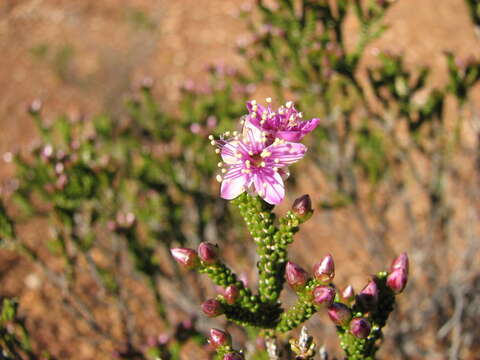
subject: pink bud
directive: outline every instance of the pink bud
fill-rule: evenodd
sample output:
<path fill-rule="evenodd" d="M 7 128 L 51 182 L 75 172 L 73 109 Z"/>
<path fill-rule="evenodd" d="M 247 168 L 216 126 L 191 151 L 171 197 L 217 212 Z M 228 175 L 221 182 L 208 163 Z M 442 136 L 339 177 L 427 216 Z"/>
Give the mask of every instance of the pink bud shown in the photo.
<path fill-rule="evenodd" d="M 401 254 L 392 262 L 390 270 L 391 270 L 392 273 L 395 269 L 399 269 L 400 268 L 406 271 L 407 276 L 409 272 L 409 261 L 408 256 L 405 252 Z"/>
<path fill-rule="evenodd" d="M 218 246 L 205 242 L 201 242 L 198 248 L 198 254 L 200 258 L 205 264 L 210 265 L 215 264 L 218 260 Z"/>
<path fill-rule="evenodd" d="M 333 257 L 329 254 L 323 258 L 322 261 L 314 265 L 313 272 L 314 270 L 314 277 L 318 280 L 322 282 L 328 282 L 332 281 L 335 275 L 335 269 Z"/>
<path fill-rule="evenodd" d="M 215 317 L 220 315 L 223 314 L 223 310 L 222 305 L 218 300 L 214 299 L 211 299 L 207 300 L 201 304 L 202 311 L 209 317 Z"/>
<path fill-rule="evenodd" d="M 174 248 L 170 250 L 170 251 L 173 257 L 178 263 L 184 267 L 184 268 L 189 269 L 195 268 L 198 264 L 198 256 L 195 250 L 187 248 Z"/>
<path fill-rule="evenodd" d="M 408 274 L 406 270 L 403 268 L 397 268 L 390 273 L 387 278 L 387 286 L 388 286 L 396 293 L 401 293 L 404 289 L 407 283 L 408 278 Z"/>
<path fill-rule="evenodd" d="M 336 292 L 334 288 L 333 287 L 320 285 L 316 287 L 313 291 L 313 301 L 314 305 L 319 306 L 324 306 L 324 305 L 328 307 L 332 305 L 335 297 Z"/>
<path fill-rule="evenodd" d="M 345 304 L 336 302 L 338 303 L 333 303 L 328 309 L 327 311 L 330 318 L 334 324 L 341 326 L 348 324 L 348 323 L 352 317 L 352 314 L 350 310 Z"/>
<path fill-rule="evenodd" d="M 370 322 L 367 319 L 363 318 L 354 318 L 350 323 L 350 330 L 353 335 L 358 338 L 362 339 L 366 338 L 370 334 L 371 328 Z"/>
<path fill-rule="evenodd" d="M 222 346 L 231 345 L 231 336 L 227 333 L 223 331 L 218 329 L 214 328 L 210 329 L 210 335 L 208 339 L 208 342 L 216 349 Z"/>
<path fill-rule="evenodd" d="M 223 295 L 225 300 L 228 304 L 232 305 L 235 303 L 239 296 L 239 292 L 238 288 L 234 285 L 229 285 L 225 290 Z"/>
<path fill-rule="evenodd" d="M 192 123 L 190 126 L 190 131 L 195 134 L 199 134 L 201 132 L 202 128 L 200 124 L 196 123 Z"/>
<path fill-rule="evenodd" d="M 154 79 L 151 77 L 147 77 L 149 76 L 145 77 L 144 77 L 141 82 L 141 88 L 145 90 L 148 90 L 152 88 L 154 84 Z"/>
<path fill-rule="evenodd" d="M 216 127 L 217 123 L 217 118 L 214 116 L 209 116 L 207 119 L 206 124 L 208 129 L 212 129 Z"/>
<path fill-rule="evenodd" d="M 308 279 L 308 275 L 306 271 L 296 264 L 292 262 L 288 261 L 286 267 L 285 274 L 287 282 L 295 291 L 299 290 L 304 287 Z"/>
<path fill-rule="evenodd" d="M 42 107 L 42 101 L 39 99 L 35 99 L 29 104 L 28 108 L 28 112 L 31 114 L 37 114 L 41 111 Z"/>
<path fill-rule="evenodd" d="M 378 289 L 376 282 L 372 279 L 362 290 L 358 296 L 359 301 L 366 310 L 374 310 L 376 307 L 378 303 L 379 292 Z"/>
<path fill-rule="evenodd" d="M 349 303 L 353 301 L 355 297 L 355 293 L 353 287 L 350 285 L 349 285 L 343 290 L 342 295 L 343 300 Z"/>
<path fill-rule="evenodd" d="M 310 197 L 310 196 L 307 194 L 300 197 L 295 200 L 292 206 L 292 211 L 301 221 L 302 222 L 306 221 L 312 217 L 313 213 L 312 203 Z"/>
<path fill-rule="evenodd" d="M 235 352 L 231 352 L 227 354 L 223 357 L 223 360 L 244 360 L 244 357 L 240 354 Z"/>
<path fill-rule="evenodd" d="M 170 340 L 170 335 L 166 333 L 161 333 L 163 334 L 158 335 L 158 339 L 157 340 L 160 345 L 166 345 Z"/>

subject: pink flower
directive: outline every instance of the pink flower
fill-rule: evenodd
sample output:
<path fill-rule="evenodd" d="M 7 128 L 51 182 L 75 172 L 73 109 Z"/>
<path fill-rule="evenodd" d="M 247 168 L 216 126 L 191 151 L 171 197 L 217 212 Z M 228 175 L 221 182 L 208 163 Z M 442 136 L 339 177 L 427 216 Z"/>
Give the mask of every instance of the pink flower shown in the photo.
<path fill-rule="evenodd" d="M 304 136 L 315 129 L 318 125 L 320 121 L 317 117 L 306 121 L 302 120 L 302 113 L 297 111 L 291 101 L 282 106 L 275 113 L 269 106 L 265 107 L 256 103 L 257 101 L 253 100 L 247 103 L 247 108 L 249 112 L 245 120 L 245 124 L 247 127 L 252 125 L 259 128 L 266 133 L 268 138 L 273 141 L 276 137 L 287 141 L 296 142 L 300 141 Z M 267 102 L 272 101 L 268 97 Z"/>
<path fill-rule="evenodd" d="M 224 163 L 218 164 L 223 167 L 222 171 L 224 175 L 217 178 L 221 183 L 221 197 L 228 200 L 233 199 L 248 190 L 252 190 L 270 204 L 279 204 L 285 196 L 285 191 L 281 172 L 285 171 L 287 166 L 293 164 L 303 157 L 307 149 L 303 144 L 286 141 L 282 139 L 275 139 L 272 143 L 268 139 L 266 133 L 255 127 L 245 128 L 242 136 L 237 135 L 231 140 L 211 141 L 220 146 L 220 153 Z"/>

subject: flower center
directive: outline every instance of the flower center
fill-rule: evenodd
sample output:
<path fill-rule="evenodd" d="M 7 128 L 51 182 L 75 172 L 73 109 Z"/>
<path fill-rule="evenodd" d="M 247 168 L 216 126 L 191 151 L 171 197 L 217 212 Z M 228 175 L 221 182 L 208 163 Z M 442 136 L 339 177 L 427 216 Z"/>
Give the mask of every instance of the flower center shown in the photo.
<path fill-rule="evenodd" d="M 253 154 L 255 155 L 251 156 L 252 165 L 256 167 L 261 167 L 265 166 L 265 164 L 264 160 L 261 156 L 259 152 L 258 154 Z"/>

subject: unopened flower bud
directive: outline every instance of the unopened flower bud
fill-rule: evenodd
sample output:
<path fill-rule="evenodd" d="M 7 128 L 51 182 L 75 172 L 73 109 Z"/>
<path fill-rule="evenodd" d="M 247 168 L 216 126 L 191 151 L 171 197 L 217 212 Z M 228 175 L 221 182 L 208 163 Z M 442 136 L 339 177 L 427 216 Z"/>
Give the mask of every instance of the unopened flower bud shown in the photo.
<path fill-rule="evenodd" d="M 157 342 L 158 340 L 158 344 L 163 346 L 167 344 L 171 339 L 169 334 L 165 333 L 161 333 L 163 334 L 158 335 Z"/>
<path fill-rule="evenodd" d="M 304 287 L 308 280 L 308 275 L 306 271 L 296 264 L 292 262 L 288 261 L 286 267 L 285 274 L 287 282 L 295 291 L 299 290 Z"/>
<path fill-rule="evenodd" d="M 205 242 L 201 242 L 198 248 L 198 254 L 200 258 L 205 264 L 210 265 L 215 264 L 218 260 L 218 246 L 215 245 L 210 243 Z"/>
<path fill-rule="evenodd" d="M 310 196 L 307 194 L 300 197 L 295 200 L 292 206 L 292 210 L 295 215 L 299 218 L 301 222 L 304 222 L 311 218 L 313 214 L 312 202 L 311 201 Z"/>
<path fill-rule="evenodd" d="M 183 267 L 187 269 L 191 269 L 197 266 L 199 261 L 197 253 L 195 250 L 187 248 L 174 248 L 170 250 L 170 251 L 174 259 Z"/>
<path fill-rule="evenodd" d="M 42 105 L 42 101 L 39 99 L 35 99 L 29 104 L 28 108 L 28 112 L 33 115 L 33 114 L 37 114 L 41 111 Z"/>
<path fill-rule="evenodd" d="M 141 88 L 144 90 L 149 90 L 153 87 L 154 83 L 154 79 L 151 77 L 147 77 L 149 76 L 145 77 L 144 77 L 141 82 Z"/>
<path fill-rule="evenodd" d="M 396 293 L 401 293 L 404 289 L 407 283 L 408 278 L 408 274 L 406 270 L 402 268 L 398 268 L 393 271 L 388 275 L 387 280 L 387 286 L 388 286 Z"/>
<path fill-rule="evenodd" d="M 223 358 L 223 360 L 244 360 L 244 357 L 240 354 L 236 352 L 229 352 L 231 353 L 227 353 Z"/>
<path fill-rule="evenodd" d="M 239 296 L 239 291 L 236 285 L 229 285 L 225 290 L 223 295 L 225 300 L 228 304 L 232 305 L 235 303 Z"/>
<path fill-rule="evenodd" d="M 317 286 L 313 291 L 313 301 L 314 305 L 319 306 L 324 306 L 328 307 L 332 305 L 335 298 L 336 291 L 333 287 L 320 285 L 322 286 Z"/>
<path fill-rule="evenodd" d="M 358 338 L 362 339 L 366 338 L 370 334 L 371 328 L 370 322 L 367 319 L 363 318 L 354 318 L 350 323 L 350 330 L 353 335 Z"/>
<path fill-rule="evenodd" d="M 209 317 L 215 317 L 220 315 L 223 314 L 223 309 L 222 305 L 218 300 L 214 299 L 211 299 L 207 300 L 201 304 L 202 311 Z"/>
<path fill-rule="evenodd" d="M 216 349 L 222 346 L 231 345 L 231 337 L 228 333 L 218 329 L 212 328 L 209 335 L 208 342 Z"/>
<path fill-rule="evenodd" d="M 352 315 L 351 311 L 348 306 L 342 303 L 334 303 L 329 307 L 327 311 L 330 318 L 334 324 L 341 326 L 348 324 L 348 323 L 352 317 Z"/>
<path fill-rule="evenodd" d="M 348 285 L 343 291 L 342 293 L 342 297 L 344 301 L 349 303 L 352 302 L 355 298 L 355 293 L 353 288 L 352 285 Z"/>
<path fill-rule="evenodd" d="M 408 275 L 409 271 L 409 261 L 408 256 L 405 252 L 401 254 L 396 258 L 395 258 L 391 265 L 391 269 L 390 267 L 391 272 L 392 272 L 397 269 L 401 269 L 405 270 L 407 275 Z"/>
<path fill-rule="evenodd" d="M 358 300 L 366 310 L 374 310 L 376 307 L 378 303 L 379 292 L 378 289 L 376 282 L 372 279 L 362 290 L 358 296 Z"/>
<path fill-rule="evenodd" d="M 335 269 L 333 257 L 329 254 L 322 259 L 322 261 L 314 265 L 313 272 L 314 270 L 314 277 L 318 280 L 322 282 L 328 282 L 332 281 L 335 275 Z"/>

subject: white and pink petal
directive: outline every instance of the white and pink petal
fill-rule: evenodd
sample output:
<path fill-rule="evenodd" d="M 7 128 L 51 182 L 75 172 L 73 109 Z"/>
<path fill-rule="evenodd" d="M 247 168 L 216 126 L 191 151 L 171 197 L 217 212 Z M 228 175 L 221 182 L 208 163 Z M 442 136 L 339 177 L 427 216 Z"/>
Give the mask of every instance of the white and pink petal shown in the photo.
<path fill-rule="evenodd" d="M 306 146 L 300 143 L 290 142 L 285 142 L 281 143 L 275 143 L 266 148 L 266 150 L 270 155 L 266 159 L 269 164 L 275 164 L 275 166 L 280 167 L 290 165 L 296 162 L 302 158 L 305 154 L 307 150 Z"/>
<path fill-rule="evenodd" d="M 221 197 L 225 199 L 229 200 L 233 199 L 237 197 L 245 191 L 248 185 L 248 179 L 247 175 L 242 173 L 242 168 L 239 166 L 230 168 L 225 175 L 222 180 L 221 187 Z"/>
<path fill-rule="evenodd" d="M 254 175 L 254 183 L 255 189 L 258 195 L 264 199 L 268 203 L 274 205 L 281 203 L 285 196 L 285 190 L 283 181 L 281 176 L 277 172 L 273 171 L 263 171 Z"/>

